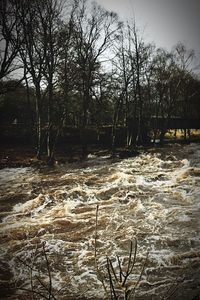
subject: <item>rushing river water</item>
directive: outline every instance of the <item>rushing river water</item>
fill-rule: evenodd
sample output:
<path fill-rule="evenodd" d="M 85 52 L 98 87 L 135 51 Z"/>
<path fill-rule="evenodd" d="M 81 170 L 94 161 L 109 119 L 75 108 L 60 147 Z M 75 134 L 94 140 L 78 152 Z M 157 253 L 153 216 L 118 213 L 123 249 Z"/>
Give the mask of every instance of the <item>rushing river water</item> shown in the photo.
<path fill-rule="evenodd" d="M 195 144 L 183 146 L 177 145 L 169 146 L 161 151 L 153 151 L 141 154 L 137 157 L 120 160 L 90 156 L 86 162 L 68 164 L 51 169 L 45 168 L 39 170 L 31 168 L 7 168 L 0 170 L 1 219 L 0 230 L 1 237 L 0 260 L 2 294 L 2 299 L 25 299 L 42 299 L 42 296 L 35 293 L 35 298 L 25 289 L 48 294 L 50 278 L 54 297 L 46 299 L 102 299 L 106 297 L 101 281 L 102 277 L 109 292 L 108 272 L 106 265 L 106 256 L 113 260 L 113 266 L 117 271 L 118 265 L 116 258 L 118 254 L 123 269 L 126 267 L 130 245 L 130 241 L 138 240 L 138 246 L 136 262 L 132 273 L 127 280 L 130 290 L 133 289 L 139 277 L 145 261 L 144 271 L 135 290 L 130 299 L 192 299 L 199 293 L 200 283 L 200 172 L 200 144 Z M 98 264 L 98 272 L 95 266 L 95 251 Z M 120 289 L 116 288 L 116 293 L 121 294 Z M 97 215 L 97 204 L 99 208 Z"/>

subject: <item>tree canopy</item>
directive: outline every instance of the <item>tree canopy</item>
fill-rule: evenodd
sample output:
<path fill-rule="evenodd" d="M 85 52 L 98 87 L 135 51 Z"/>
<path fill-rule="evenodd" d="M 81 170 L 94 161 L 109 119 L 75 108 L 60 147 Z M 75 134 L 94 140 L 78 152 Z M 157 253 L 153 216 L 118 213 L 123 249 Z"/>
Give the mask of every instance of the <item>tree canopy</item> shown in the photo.
<path fill-rule="evenodd" d="M 1 110 L 5 112 L 2 120 L 13 122 L 14 115 L 23 122 L 29 120 L 34 132 L 38 159 L 45 152 L 49 161 L 53 161 L 57 140 L 63 130 L 67 130 L 67 126 L 72 126 L 79 129 L 83 152 L 87 153 L 87 128 L 94 128 L 98 131 L 101 126 L 108 125 L 112 127 L 110 141 L 113 148 L 116 140 L 116 133 L 118 126 L 123 127 L 126 132 L 126 145 L 130 147 L 146 142 L 149 134 L 155 138 L 159 135 L 162 140 L 168 128 L 168 123 L 171 118 L 199 118 L 200 96 L 200 80 L 193 72 L 190 65 L 194 57 L 194 51 L 186 48 L 184 44 L 179 42 L 171 51 L 156 48 L 154 44 L 146 43 L 134 21 L 123 24 L 115 13 L 107 11 L 95 3 L 89 5 L 86 0 L 65 1 L 59 0 L 16 0 L 0 0 L 0 25 L 1 47 L 0 58 Z M 21 78 L 13 81 L 8 78 L 20 67 Z M 164 119 L 163 128 L 158 130 L 156 123 L 160 117 Z M 150 125 L 153 118 L 155 126 Z"/>

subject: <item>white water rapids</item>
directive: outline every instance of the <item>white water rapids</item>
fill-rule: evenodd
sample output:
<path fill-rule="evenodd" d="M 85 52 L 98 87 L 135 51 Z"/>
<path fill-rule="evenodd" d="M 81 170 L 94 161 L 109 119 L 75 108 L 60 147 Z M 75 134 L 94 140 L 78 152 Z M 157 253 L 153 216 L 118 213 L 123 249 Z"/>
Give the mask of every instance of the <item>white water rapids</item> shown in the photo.
<path fill-rule="evenodd" d="M 192 299 L 199 293 L 200 283 L 200 144 L 193 144 L 184 146 L 176 145 L 170 146 L 160 151 L 151 151 L 132 158 L 121 160 L 90 156 L 86 162 L 68 164 L 51 169 L 45 168 L 38 170 L 31 168 L 0 169 L 0 205 L 1 211 L 0 236 L 0 280 L 2 288 L 2 299 L 26 299 L 32 299 L 29 292 L 24 290 L 42 286 L 40 281 L 49 284 L 48 263 L 52 282 L 52 289 L 56 299 L 105 299 L 105 293 L 97 271 L 95 267 L 95 244 L 96 208 L 99 204 L 96 249 L 98 265 L 109 291 L 108 276 L 106 265 L 106 259 L 107 255 L 113 262 L 113 266 L 117 270 L 116 254 L 120 257 L 122 263 L 126 264 L 126 258 L 129 254 L 130 241 L 137 239 L 138 243 L 137 257 L 135 267 L 128 279 L 130 290 L 138 280 L 145 258 L 147 262 L 134 295 L 130 299 Z M 47 259 L 42 251 L 44 241 Z M 174 288 L 172 298 L 167 297 Z M 37 293 L 34 299 L 42 299 Z M 32 275 L 29 269 L 33 266 Z"/>

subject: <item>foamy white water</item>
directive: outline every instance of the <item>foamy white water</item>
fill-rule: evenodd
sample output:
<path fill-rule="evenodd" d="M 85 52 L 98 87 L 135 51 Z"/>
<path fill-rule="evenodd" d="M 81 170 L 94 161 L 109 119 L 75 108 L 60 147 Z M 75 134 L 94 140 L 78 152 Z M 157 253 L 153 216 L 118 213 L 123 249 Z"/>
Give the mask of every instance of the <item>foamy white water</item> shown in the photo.
<path fill-rule="evenodd" d="M 83 297 L 92 299 L 105 298 L 105 294 L 95 268 L 94 250 L 96 206 L 99 205 L 98 221 L 97 256 L 99 267 L 102 271 L 106 281 L 108 277 L 106 267 L 106 255 L 112 259 L 114 264 L 117 268 L 116 255 L 125 261 L 129 251 L 130 240 L 138 239 L 138 248 L 137 262 L 132 274 L 129 278 L 130 290 L 136 282 L 147 253 L 149 253 L 145 270 L 135 294 L 135 299 L 159 299 L 169 294 L 169 290 L 177 286 L 172 299 L 192 299 L 198 291 L 200 284 L 200 236 L 199 232 L 200 226 L 199 216 L 200 206 L 200 145 L 194 144 L 185 146 L 174 145 L 165 149 L 142 154 L 137 157 L 118 161 L 90 156 L 87 161 L 81 164 L 70 164 L 52 169 L 35 170 L 30 168 L 0 170 L 0 187 L 2 212 L 1 233 L 1 266 L 2 272 L 1 281 L 16 281 L 15 286 L 30 289 L 30 264 L 34 261 L 34 275 L 41 271 L 40 276 L 44 277 L 47 272 L 44 257 L 42 253 L 42 242 L 45 242 L 45 247 L 50 263 L 53 289 L 57 299 L 69 299 L 69 297 Z M 8 299 L 21 299 L 24 292 L 19 290 Z"/>

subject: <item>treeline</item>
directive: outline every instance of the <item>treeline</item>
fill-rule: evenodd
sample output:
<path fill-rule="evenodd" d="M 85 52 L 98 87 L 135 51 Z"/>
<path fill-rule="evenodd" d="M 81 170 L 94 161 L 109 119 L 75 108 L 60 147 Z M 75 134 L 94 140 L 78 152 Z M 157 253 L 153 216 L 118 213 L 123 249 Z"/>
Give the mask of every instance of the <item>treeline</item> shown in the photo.
<path fill-rule="evenodd" d="M 1 115 L 5 121 L 12 121 L 16 118 L 30 125 L 36 140 L 37 159 L 41 159 L 42 154 L 47 155 L 49 162 L 53 162 L 57 140 L 63 130 L 70 126 L 75 126 L 79 131 L 84 156 L 87 152 L 87 129 L 92 127 L 99 128 L 107 124 L 112 127 L 110 141 L 111 147 L 115 146 L 117 128 L 121 125 L 126 131 L 126 146 L 133 146 L 145 143 L 150 134 L 154 140 L 159 137 L 162 141 L 167 130 L 167 124 L 172 117 L 189 118 L 199 118 L 200 104 L 200 81 L 189 69 L 194 57 L 194 51 L 186 49 L 185 45 L 181 43 L 176 44 L 171 52 L 161 49 L 156 49 L 154 44 L 145 43 L 134 21 L 125 23 L 119 21 L 117 14 L 107 11 L 95 3 L 88 3 L 84 0 L 65 1 L 59 0 L 0 0 L 0 27 L 1 41 L 0 64 L 0 85 L 1 89 L 0 102 Z M 165 121 L 162 129 L 151 128 L 150 121 L 153 117 L 155 121 L 162 117 Z M 19 80 L 7 80 L 11 74 L 19 74 Z"/>

